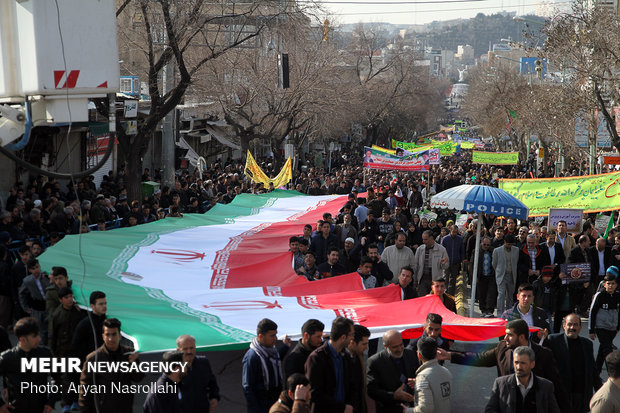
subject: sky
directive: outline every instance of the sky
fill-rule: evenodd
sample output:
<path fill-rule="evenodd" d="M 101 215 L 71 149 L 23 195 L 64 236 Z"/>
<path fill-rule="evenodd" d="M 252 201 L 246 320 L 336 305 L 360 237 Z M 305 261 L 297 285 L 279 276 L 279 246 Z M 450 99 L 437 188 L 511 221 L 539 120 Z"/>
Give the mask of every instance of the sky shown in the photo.
<path fill-rule="evenodd" d="M 423 24 L 438 20 L 448 20 L 460 18 L 470 18 L 481 12 L 487 14 L 493 14 L 503 11 L 516 12 L 520 15 L 534 12 L 540 0 L 324 0 L 323 5 L 333 13 L 334 20 L 341 24 L 356 23 L 361 21 L 366 22 L 386 22 L 396 24 Z"/>

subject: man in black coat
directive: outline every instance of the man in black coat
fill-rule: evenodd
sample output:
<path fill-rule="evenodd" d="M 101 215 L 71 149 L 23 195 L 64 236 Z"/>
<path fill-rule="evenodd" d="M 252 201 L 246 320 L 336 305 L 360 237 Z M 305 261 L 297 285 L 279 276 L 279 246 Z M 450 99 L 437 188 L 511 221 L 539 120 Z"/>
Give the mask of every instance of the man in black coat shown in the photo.
<path fill-rule="evenodd" d="M 302 326 L 302 337 L 297 344 L 288 354 L 283 361 L 283 381 L 287 381 L 288 377 L 295 373 L 305 374 L 304 366 L 309 355 L 322 344 L 322 338 L 324 329 L 324 325 L 321 321 L 314 319 L 308 319 Z"/>
<path fill-rule="evenodd" d="M 533 350 L 526 346 L 519 346 L 514 351 L 514 367 L 515 373 L 497 378 L 494 383 L 489 401 L 484 411 L 486 413 L 519 412 L 532 412 L 561 413 L 553 394 L 554 387 L 551 382 L 533 373 L 533 368 L 538 360 Z M 529 389 L 525 392 L 521 392 L 523 388 Z"/>
<path fill-rule="evenodd" d="M 564 318 L 563 325 L 564 333 L 552 334 L 545 340 L 544 345 L 552 350 L 557 364 L 562 382 L 569 395 L 569 399 L 571 407 L 570 413 L 581 413 L 589 411 L 589 402 L 594 392 L 600 388 L 602 384 L 601 379 L 597 372 L 593 355 L 593 345 L 592 341 L 579 335 L 582 327 L 581 320 L 577 314 L 571 313 Z"/>
<path fill-rule="evenodd" d="M 343 317 L 338 317 L 333 321 L 330 333 L 330 339 L 310 354 L 305 365 L 305 372 L 310 382 L 311 390 L 311 399 L 315 406 L 316 412 L 353 413 L 360 405 L 361 395 L 357 394 L 357 390 L 352 379 L 353 372 L 350 357 L 345 353 L 345 349 L 354 336 L 354 325 L 352 321 Z"/>
<path fill-rule="evenodd" d="M 48 383 L 48 373 L 22 371 L 21 359 L 51 358 L 52 354 L 49 348 L 39 345 L 41 340 L 38 323 L 34 318 L 28 317 L 17 321 L 14 327 L 14 332 L 18 339 L 18 343 L 14 348 L 4 351 L 0 356 L 0 376 L 3 377 L 7 400 L 12 404 L 7 408 L 4 398 L 0 398 L 0 410 L 11 412 L 51 412 L 54 406 L 57 395 L 53 393 L 36 391 L 31 390 L 32 386 L 39 388 L 45 388 Z"/>
<path fill-rule="evenodd" d="M 190 335 L 181 335 L 176 339 L 177 351 L 183 354 L 182 361 L 188 363 L 187 367 L 178 384 L 178 388 L 181 393 L 180 407 L 182 412 L 187 413 L 197 413 L 205 411 L 207 405 L 209 411 L 214 411 L 217 407 L 220 399 L 219 388 L 216 378 L 213 372 L 209 361 L 206 357 L 200 356 L 196 356 L 196 341 L 194 337 Z"/>
<path fill-rule="evenodd" d="M 93 291 L 90 295 L 89 299 L 92 312 L 89 312 L 85 318 L 78 323 L 73 334 L 72 347 L 73 355 L 80 358 L 82 362 L 86 359 L 86 356 L 100 347 L 103 343 L 103 323 L 106 318 L 107 302 L 105 293 L 98 291 Z M 95 331 L 95 336 L 93 336 L 93 328 Z"/>
<path fill-rule="evenodd" d="M 401 299 L 406 300 L 413 299 L 418 297 L 417 292 L 413 285 L 413 269 L 408 266 L 401 268 L 400 272 L 398 275 L 398 284 L 401 288 Z"/>
<path fill-rule="evenodd" d="M 402 413 L 402 403 L 414 403 L 413 384 L 417 369 L 420 365 L 416 352 L 405 348 L 400 333 L 395 330 L 388 330 L 383 337 L 383 344 L 386 349 L 369 358 L 367 370 L 367 388 L 368 396 L 375 400 L 377 412 L 388 413 Z"/>
<path fill-rule="evenodd" d="M 500 318 L 510 321 L 517 319 L 522 319 L 527 320 L 529 327 L 538 327 L 542 329 L 536 333 L 532 333 L 532 338 L 537 342 L 549 332 L 550 328 L 546 311 L 533 305 L 534 297 L 534 287 L 530 284 L 521 284 L 518 289 L 517 298 L 518 302 L 513 307 L 508 309 L 501 314 Z"/>
<path fill-rule="evenodd" d="M 454 341 L 452 340 L 447 340 L 441 337 L 442 323 L 443 319 L 439 314 L 429 313 L 427 316 L 422 336 L 416 339 L 411 340 L 407 346 L 407 348 L 417 352 L 417 344 L 420 338 L 425 337 L 430 337 L 436 340 L 438 348 L 445 349 L 443 350 L 449 351 L 451 346 Z M 439 361 L 440 364 L 443 365 L 445 361 Z"/>
<path fill-rule="evenodd" d="M 309 250 L 312 251 L 316 254 L 317 265 L 319 265 L 327 260 L 327 256 L 330 248 L 333 247 L 338 248 L 338 242 L 335 235 L 331 234 L 331 224 L 327 221 L 320 221 L 319 232 L 313 235 Z"/>
<path fill-rule="evenodd" d="M 587 235 L 583 235 L 579 238 L 578 245 L 571 250 L 568 259 L 567 263 L 585 263 L 589 262 L 589 257 L 588 250 L 590 246 L 590 240 Z"/>
<path fill-rule="evenodd" d="M 190 410 L 181 410 L 181 399 L 185 399 L 187 393 L 183 392 L 180 399 L 178 392 L 178 384 L 187 372 L 179 368 L 178 371 L 172 371 L 164 373 L 157 380 L 156 385 L 158 389 L 166 389 L 166 391 L 160 392 L 149 392 L 143 406 L 143 413 L 180 413 Z M 183 363 L 184 354 L 180 351 L 170 351 L 165 353 L 162 358 L 162 362 L 169 362 Z M 175 391 L 170 390 L 175 388 Z"/>
<path fill-rule="evenodd" d="M 129 373 L 118 371 L 95 371 L 96 362 L 120 362 L 129 365 L 139 362 L 137 353 L 129 347 L 121 345 L 121 323 L 118 319 L 113 318 L 104 320 L 102 337 L 104 342 L 102 346 L 88 355 L 81 373 L 80 382 L 79 404 L 82 413 L 110 412 L 115 413 L 131 413 L 134 396 L 134 392 L 125 392 L 115 393 L 114 397 L 110 397 L 114 387 L 124 388 L 132 383 L 136 383 L 144 379 L 144 374 L 137 369 L 130 369 Z M 93 393 L 88 391 L 95 383 L 102 392 Z"/>
<path fill-rule="evenodd" d="M 608 246 L 606 240 L 602 238 L 597 238 L 595 245 L 588 249 L 590 264 L 591 262 L 591 283 L 595 289 L 603 279 L 606 273 L 607 268 L 612 265 L 612 250 L 610 246 Z"/>
<path fill-rule="evenodd" d="M 587 316 L 587 309 L 590 303 L 591 294 L 587 293 L 590 282 L 585 282 L 584 284 L 576 283 L 569 285 L 570 290 L 578 309 L 578 313 L 581 315 Z M 590 263 L 590 258 L 588 252 L 590 245 L 590 237 L 587 235 L 581 235 L 578 240 L 578 244 L 570 252 L 567 263 L 571 264 L 576 263 Z"/>
<path fill-rule="evenodd" d="M 563 412 L 569 411 L 568 398 L 560 377 L 555 359 L 552 352 L 548 349 L 528 340 L 529 334 L 529 328 L 525 320 L 511 320 L 506 325 L 506 334 L 503 341 L 493 348 L 482 353 L 461 353 L 452 351 L 448 352 L 438 348 L 438 360 L 449 360 L 453 363 L 482 367 L 489 367 L 496 366 L 499 377 L 510 375 L 514 375 L 514 369 L 512 363 L 512 351 L 520 346 L 530 346 L 535 354 L 536 363 L 533 370 L 534 374 L 548 380 L 553 383 L 556 400 Z"/>
<path fill-rule="evenodd" d="M 551 264 L 548 249 L 540 247 L 537 243 L 536 236 L 533 234 L 529 234 L 526 239 L 526 245 L 521 248 L 519 252 L 517 286 L 526 283 L 531 283 L 540 275 L 543 267 Z"/>
<path fill-rule="evenodd" d="M 540 243 L 539 246 L 544 249 L 546 249 L 550 257 L 550 263 L 553 265 L 560 264 L 564 264 L 566 260 L 566 257 L 561 243 L 556 242 L 557 238 L 557 234 L 555 230 L 548 231 L 546 242 Z"/>

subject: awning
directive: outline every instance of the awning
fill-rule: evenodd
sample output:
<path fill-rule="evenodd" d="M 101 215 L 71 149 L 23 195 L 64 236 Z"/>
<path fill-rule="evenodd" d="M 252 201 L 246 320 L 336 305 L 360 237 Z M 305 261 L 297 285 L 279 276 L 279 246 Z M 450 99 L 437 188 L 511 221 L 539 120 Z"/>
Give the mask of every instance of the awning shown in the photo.
<path fill-rule="evenodd" d="M 179 141 L 176 145 L 181 148 L 186 149 L 187 149 L 187 152 L 184 159 L 188 159 L 189 163 L 193 166 L 195 167 L 197 165 L 197 161 L 199 157 L 199 156 L 193 148 L 187 143 L 183 137 L 179 137 Z"/>
<path fill-rule="evenodd" d="M 224 145 L 236 150 L 240 150 L 241 148 L 240 146 L 235 144 L 225 137 L 225 132 L 222 131 L 216 126 L 210 124 L 205 127 L 205 130 L 210 134 L 219 142 Z"/>

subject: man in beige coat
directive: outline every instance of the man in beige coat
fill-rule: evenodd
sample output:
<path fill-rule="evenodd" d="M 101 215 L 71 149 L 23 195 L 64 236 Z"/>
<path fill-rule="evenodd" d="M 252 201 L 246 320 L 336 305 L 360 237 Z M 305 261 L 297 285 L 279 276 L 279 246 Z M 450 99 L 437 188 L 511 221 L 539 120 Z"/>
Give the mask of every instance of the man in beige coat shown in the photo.
<path fill-rule="evenodd" d="M 445 248 L 439 244 L 435 242 L 432 231 L 427 230 L 422 233 L 422 239 L 423 245 L 419 246 L 416 250 L 415 256 L 413 264 L 413 268 L 417 285 L 417 292 L 420 297 L 428 294 L 431 290 L 431 284 L 433 280 L 436 280 L 444 277 L 444 270 L 448 269 L 449 265 L 449 257 Z"/>

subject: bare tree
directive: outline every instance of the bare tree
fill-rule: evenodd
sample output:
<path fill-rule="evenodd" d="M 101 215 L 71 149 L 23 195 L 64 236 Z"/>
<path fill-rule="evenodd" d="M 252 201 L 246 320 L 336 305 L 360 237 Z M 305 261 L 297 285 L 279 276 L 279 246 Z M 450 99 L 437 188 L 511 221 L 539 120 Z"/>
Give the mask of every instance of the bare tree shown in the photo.
<path fill-rule="evenodd" d="M 546 27 L 545 33 L 548 38 L 545 44 L 545 50 L 549 58 L 561 66 L 564 87 L 572 90 L 572 94 L 581 98 L 582 109 L 589 114 L 597 107 L 605 118 L 614 147 L 620 148 L 620 138 L 615 128 L 616 116 L 613 108 L 620 103 L 620 51 L 617 46 L 620 42 L 620 20 L 615 12 L 610 13 L 608 9 L 595 2 L 587 0 L 576 0 L 573 4 L 573 13 L 557 15 Z"/>
<path fill-rule="evenodd" d="M 477 67 L 470 72 L 469 77 L 470 88 L 463 103 L 463 111 L 475 124 L 481 127 L 483 132 L 487 135 L 493 136 L 499 148 L 501 135 L 508 134 L 514 147 L 522 153 L 522 160 L 525 153 L 525 148 L 526 131 L 517 127 L 514 121 L 521 112 L 520 102 L 524 102 L 523 95 L 529 95 L 528 81 L 516 71 L 500 61 L 494 60 L 489 65 Z"/>
<path fill-rule="evenodd" d="M 199 83 L 206 86 L 197 86 L 196 90 L 219 103 L 222 116 L 234 129 L 240 140 L 242 149 L 247 149 L 252 140 L 259 139 L 271 142 L 275 154 L 285 138 L 290 138 L 290 142 L 299 146 L 306 137 L 308 131 L 317 125 L 319 119 L 328 116 L 341 99 L 337 94 L 334 84 L 339 82 L 336 61 L 337 51 L 319 36 L 316 28 L 311 27 L 309 18 L 302 14 L 290 15 L 285 19 L 266 29 L 261 37 L 262 41 L 256 49 L 239 49 L 208 65 Z M 288 56 L 290 80 L 290 87 L 284 88 L 279 85 L 277 59 L 281 52 Z"/>
<path fill-rule="evenodd" d="M 412 47 L 399 40 L 391 40 L 374 26 L 359 25 L 354 32 L 352 41 L 345 51 L 346 63 L 355 69 L 356 81 L 351 84 L 349 108 L 352 112 L 352 118 L 365 127 L 366 131 L 365 144 L 378 143 L 381 137 L 412 135 L 415 131 L 424 132 L 435 127 L 442 110 L 442 101 L 439 91 L 429 80 L 428 72 L 415 62 L 421 57 Z"/>
<path fill-rule="evenodd" d="M 117 13 L 120 50 L 121 58 L 137 73 L 147 79 L 150 101 L 150 113 L 139 122 L 137 135 L 130 138 L 127 168 L 127 181 L 128 195 L 133 199 L 140 199 L 140 178 L 142 170 L 142 159 L 155 132 L 163 118 L 181 102 L 198 74 L 208 63 L 258 39 L 265 28 L 279 17 L 291 12 L 292 7 L 297 13 L 297 5 L 283 6 L 279 2 L 247 1 L 242 3 L 223 1 L 216 2 L 200 0 L 120 0 Z M 165 69 L 175 74 L 174 84 L 165 91 L 161 78 Z"/>

